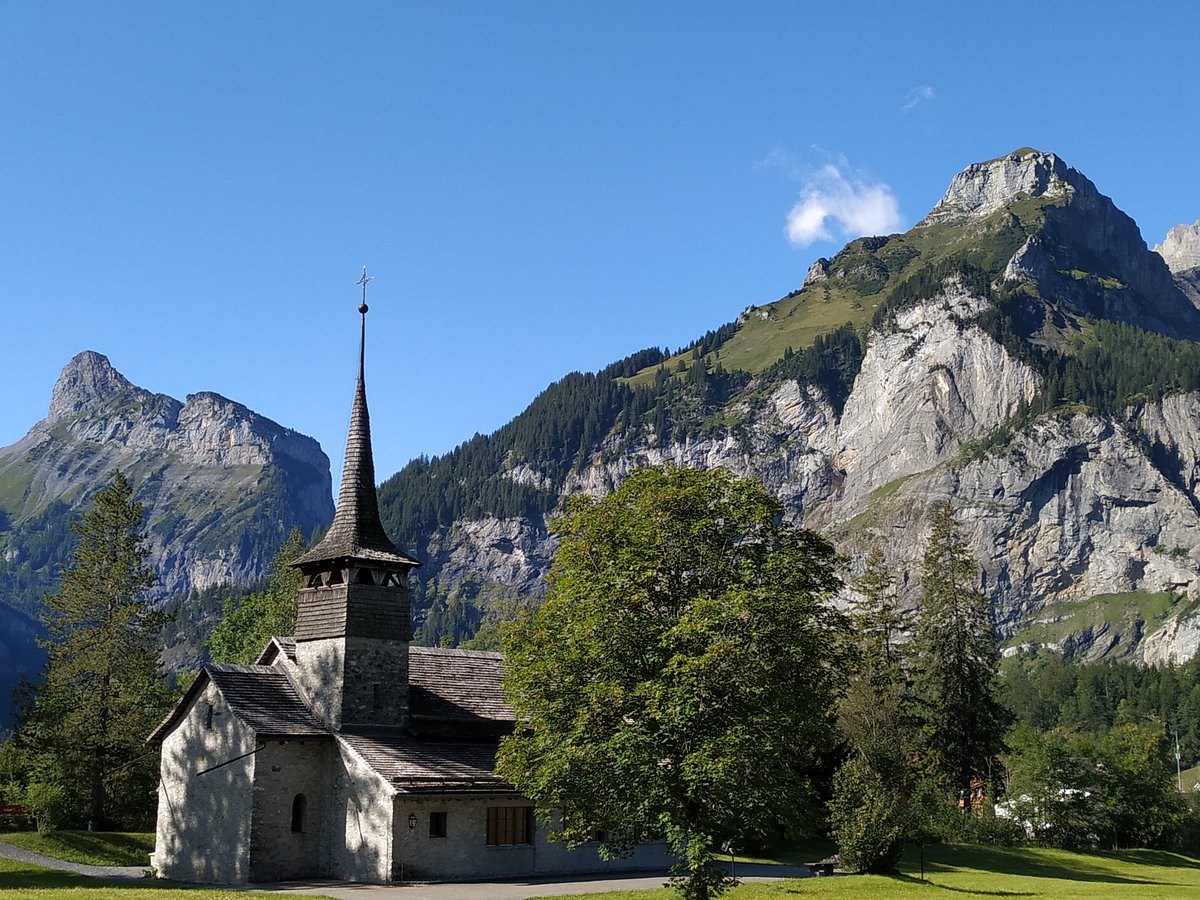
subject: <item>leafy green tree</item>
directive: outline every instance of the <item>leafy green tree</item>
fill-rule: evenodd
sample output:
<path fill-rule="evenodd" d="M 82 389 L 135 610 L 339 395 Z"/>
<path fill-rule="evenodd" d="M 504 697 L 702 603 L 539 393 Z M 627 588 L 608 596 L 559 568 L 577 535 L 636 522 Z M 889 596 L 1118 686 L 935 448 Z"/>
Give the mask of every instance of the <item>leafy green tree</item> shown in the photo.
<path fill-rule="evenodd" d="M 1177 790 L 1173 761 L 1167 750 L 1167 736 L 1160 725 L 1142 723 L 1117 725 L 1100 740 L 1099 753 L 1106 812 L 1114 849 L 1125 847 L 1170 847 L 1175 831 L 1182 823 L 1185 809 Z"/>
<path fill-rule="evenodd" d="M 1040 732 L 1027 723 L 1020 723 L 1007 737 L 1009 748 L 1005 761 L 1008 776 L 1005 802 L 1016 820 L 1026 826 L 1030 836 L 1036 843 L 1073 850 L 1095 845 L 1100 833 L 1105 830 L 1105 814 L 1101 779 L 1102 771 L 1088 737 L 1060 730 Z"/>
<path fill-rule="evenodd" d="M 925 759 L 953 796 L 964 800 L 964 812 L 970 812 L 973 781 L 978 780 L 990 788 L 994 761 L 1002 746 L 1008 715 L 997 699 L 998 647 L 990 620 L 988 599 L 975 588 L 979 571 L 967 548 L 948 502 L 934 508 L 931 534 L 922 565 L 922 600 L 914 641 L 914 693 L 916 712 L 922 728 Z"/>
<path fill-rule="evenodd" d="M 71 566 L 63 571 L 59 592 L 46 597 L 42 620 L 47 630 L 48 657 L 43 680 L 19 739 L 35 764 L 29 780 L 43 799 L 59 795 L 83 800 L 67 818 L 90 820 L 98 826 L 144 824 L 151 811 L 150 791 L 157 778 L 157 760 L 142 743 L 169 706 L 171 695 L 159 669 L 158 633 L 164 617 L 143 598 L 154 582 L 142 534 L 143 510 L 120 471 L 96 496 L 92 509 L 71 527 L 79 543 Z"/>
<path fill-rule="evenodd" d="M 601 500 L 578 496 L 554 526 L 560 538 L 544 606 L 514 626 L 507 638 L 506 692 L 522 726 L 502 742 L 496 770 L 533 800 L 548 823 L 552 809 L 566 806 L 565 826 L 558 836 L 571 845 L 601 831 L 604 855 L 627 854 L 638 835 L 661 834 L 678 858 L 673 879 L 685 897 L 707 898 L 731 883 L 715 856 L 724 843 L 755 840 L 794 820 L 811 802 L 810 776 L 817 755 L 829 745 L 834 692 L 844 664 L 845 618 L 826 601 L 839 585 L 833 548 L 822 537 L 782 521 L 782 508 L 760 483 L 717 470 L 707 472 L 669 466 L 638 469 L 618 490 Z"/>
<path fill-rule="evenodd" d="M 207 645 L 212 661 L 220 663 L 250 663 L 259 655 L 273 636 L 289 636 L 294 634 L 299 593 L 303 580 L 300 571 L 288 565 L 305 551 L 305 541 L 299 529 L 294 527 L 288 538 L 275 554 L 269 565 L 267 586 L 265 590 L 247 595 L 239 600 L 225 600 L 221 621 L 214 629 Z"/>

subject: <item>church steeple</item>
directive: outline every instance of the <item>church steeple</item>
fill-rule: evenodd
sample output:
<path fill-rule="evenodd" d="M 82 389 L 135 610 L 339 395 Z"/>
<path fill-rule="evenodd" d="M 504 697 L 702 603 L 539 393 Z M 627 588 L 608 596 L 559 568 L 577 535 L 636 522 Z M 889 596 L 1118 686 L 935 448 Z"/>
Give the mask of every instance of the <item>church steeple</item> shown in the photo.
<path fill-rule="evenodd" d="M 363 288 L 363 300 L 359 308 L 361 316 L 359 368 L 347 439 L 342 477 L 335 516 L 327 533 L 317 546 L 291 563 L 307 572 L 318 564 L 350 559 L 411 567 L 420 565 L 417 561 L 398 551 L 386 534 L 380 518 L 375 482 L 369 418 L 365 387 L 365 322 L 368 309 L 365 300 L 366 282 L 372 279 L 365 271 L 359 282 Z"/>
<path fill-rule="evenodd" d="M 299 685 L 314 712 L 335 729 L 350 726 L 402 727 L 407 723 L 408 677 L 408 643 L 411 639 L 411 614 L 407 575 L 420 563 L 395 548 L 384 530 L 378 508 L 364 376 L 365 349 L 366 283 L 370 278 L 363 269 L 363 294 L 358 377 L 351 415 L 338 506 L 329 530 L 317 546 L 291 563 L 305 576 L 298 600 L 295 641 Z"/>

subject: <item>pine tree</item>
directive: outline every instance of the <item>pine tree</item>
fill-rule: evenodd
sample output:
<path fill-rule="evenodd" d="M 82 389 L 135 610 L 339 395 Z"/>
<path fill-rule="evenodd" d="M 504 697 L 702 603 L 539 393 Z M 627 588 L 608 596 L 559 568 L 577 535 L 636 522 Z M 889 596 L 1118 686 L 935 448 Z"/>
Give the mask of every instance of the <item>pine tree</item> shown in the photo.
<path fill-rule="evenodd" d="M 142 534 L 143 509 L 120 471 L 96 496 L 92 509 L 71 527 L 79 542 L 71 566 L 63 571 L 59 592 L 46 597 L 42 621 L 49 637 L 42 644 L 49 651 L 45 672 L 21 740 L 36 761 L 33 782 L 60 786 L 67 797 L 83 801 L 73 809 L 74 817 L 102 825 L 142 823 L 150 813 L 149 793 L 157 774 L 157 760 L 149 755 L 143 741 L 169 706 L 170 693 L 161 674 L 157 635 L 166 618 L 143 598 L 154 582 Z"/>
<path fill-rule="evenodd" d="M 910 723 L 905 713 L 906 681 L 899 648 L 896 643 L 902 621 L 897 609 L 893 576 L 886 568 L 881 551 L 876 547 L 869 553 L 863 573 L 853 583 L 861 598 L 850 613 L 857 652 L 857 664 L 838 709 L 838 727 L 851 753 L 835 776 L 830 804 L 830 825 L 842 854 L 843 864 L 854 871 L 879 872 L 893 870 L 902 850 L 908 824 L 907 808 L 913 780 L 909 759 L 913 743 Z"/>
<path fill-rule="evenodd" d="M 886 566 L 882 552 L 878 547 L 873 547 L 866 559 L 863 572 L 853 584 L 862 598 L 851 614 L 866 665 L 873 669 L 893 670 L 901 664 L 901 652 L 897 643 L 904 620 L 898 611 L 895 590 L 895 579 Z"/>
<path fill-rule="evenodd" d="M 969 812 L 973 779 L 989 780 L 993 761 L 1000 750 L 1008 716 L 996 697 L 999 654 L 989 614 L 989 600 L 975 588 L 978 574 L 948 502 L 934 509 L 932 529 L 922 569 L 922 604 L 916 627 L 914 679 L 915 708 L 922 727 L 926 758 L 935 772 Z"/>

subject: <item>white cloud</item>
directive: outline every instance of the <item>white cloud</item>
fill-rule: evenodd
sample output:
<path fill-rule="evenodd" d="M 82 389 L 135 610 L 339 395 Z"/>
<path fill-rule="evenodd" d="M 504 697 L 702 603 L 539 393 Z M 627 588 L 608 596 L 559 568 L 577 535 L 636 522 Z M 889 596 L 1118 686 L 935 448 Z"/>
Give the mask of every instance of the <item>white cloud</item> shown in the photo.
<path fill-rule="evenodd" d="M 898 203 L 890 187 L 884 183 L 869 183 L 851 172 L 844 173 L 842 169 L 830 162 L 808 178 L 800 199 L 787 215 L 787 237 L 796 246 L 806 246 L 818 240 L 832 240 L 836 236 L 830 228 L 836 228 L 838 235 L 847 240 L 864 235 L 888 234 L 899 230 L 902 223 Z"/>
<path fill-rule="evenodd" d="M 928 85 L 921 85 L 912 89 L 906 94 L 904 103 L 901 108 L 901 112 L 907 112 L 923 102 L 934 100 L 936 96 L 933 88 Z"/>

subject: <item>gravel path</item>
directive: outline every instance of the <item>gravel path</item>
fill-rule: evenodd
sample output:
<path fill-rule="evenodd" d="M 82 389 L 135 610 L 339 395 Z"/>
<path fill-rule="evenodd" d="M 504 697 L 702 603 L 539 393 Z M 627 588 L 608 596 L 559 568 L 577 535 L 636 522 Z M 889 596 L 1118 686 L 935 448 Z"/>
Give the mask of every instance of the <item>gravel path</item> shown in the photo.
<path fill-rule="evenodd" d="M 16 846 L 0 840 L 0 857 L 22 862 L 34 864 L 44 867 L 112 880 L 141 880 L 149 871 L 149 866 L 120 867 L 116 866 L 98 866 L 75 863 L 45 856 Z"/>

